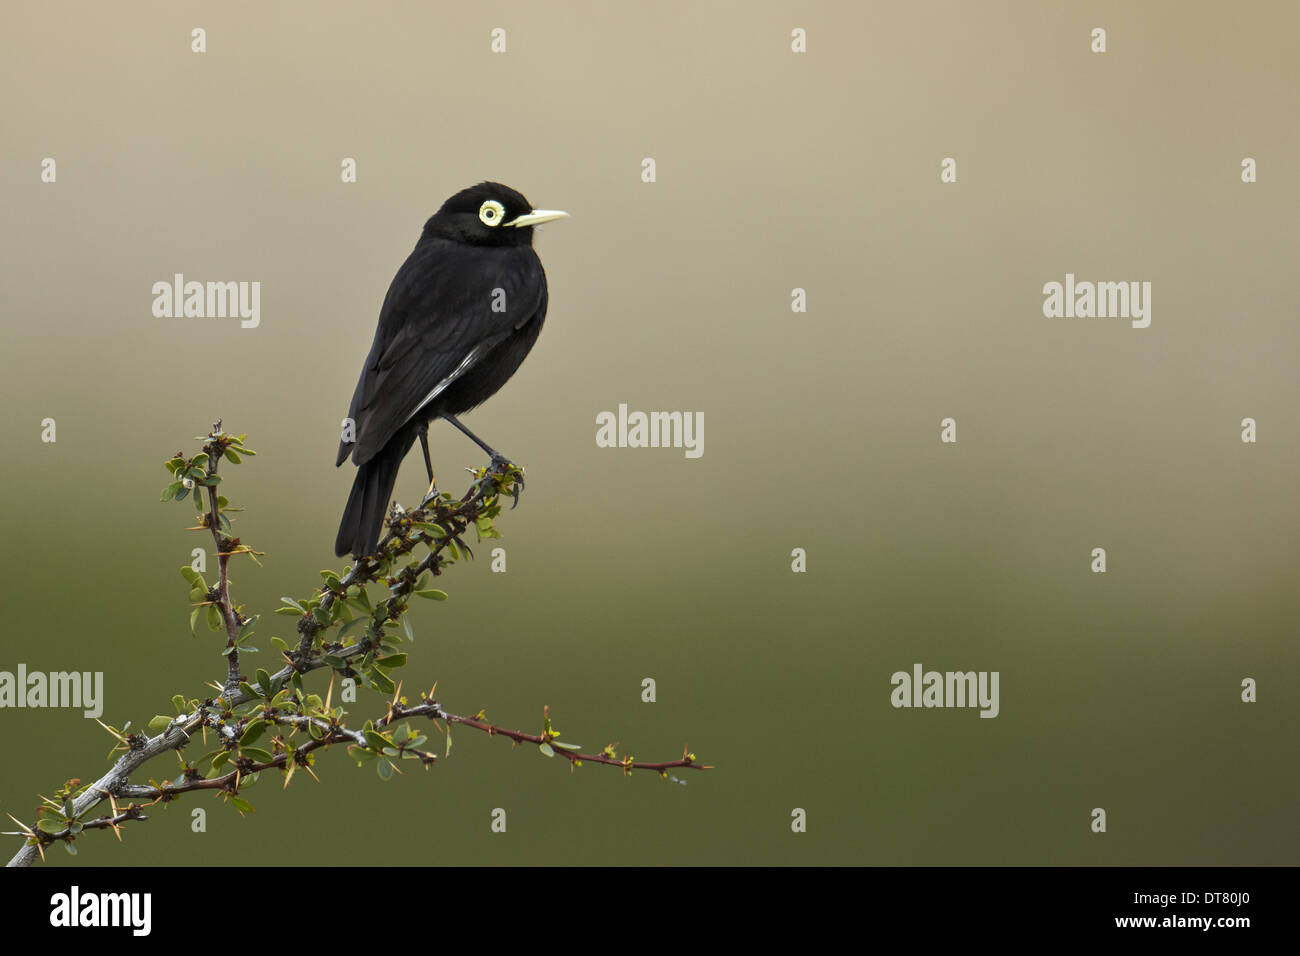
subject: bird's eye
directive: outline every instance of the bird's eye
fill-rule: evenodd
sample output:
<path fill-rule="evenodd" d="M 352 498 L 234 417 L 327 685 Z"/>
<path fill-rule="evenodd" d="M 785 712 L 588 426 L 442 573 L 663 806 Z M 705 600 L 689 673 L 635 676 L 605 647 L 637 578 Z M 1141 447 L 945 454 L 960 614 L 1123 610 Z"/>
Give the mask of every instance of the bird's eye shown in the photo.
<path fill-rule="evenodd" d="M 495 200 L 487 200 L 481 206 L 479 212 L 479 218 L 485 225 L 494 227 L 499 225 L 503 220 L 505 213 L 505 208 L 501 203 Z"/>

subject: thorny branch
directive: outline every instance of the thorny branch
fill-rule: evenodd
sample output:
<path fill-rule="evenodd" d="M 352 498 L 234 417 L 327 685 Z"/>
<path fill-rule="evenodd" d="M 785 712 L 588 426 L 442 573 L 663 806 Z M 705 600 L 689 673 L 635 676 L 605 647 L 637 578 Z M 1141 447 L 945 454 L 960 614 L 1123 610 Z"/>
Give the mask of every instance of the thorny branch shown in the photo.
<path fill-rule="evenodd" d="M 228 675 L 225 688 L 232 691 L 238 684 L 240 675 L 237 642 L 242 621 L 236 609 L 231 604 L 229 590 L 228 563 L 234 549 L 240 547 L 240 542 L 223 534 L 222 513 L 217 492 L 217 466 L 222 457 L 231 446 L 221 441 L 221 424 L 218 420 L 203 450 L 208 456 L 205 468 L 207 479 L 206 487 L 208 508 L 203 517 L 203 525 L 211 530 L 219 567 L 219 580 L 212 600 L 221 615 L 227 636 Z"/>
<path fill-rule="evenodd" d="M 178 453 L 166 464 L 175 479 L 162 494 L 165 501 L 192 498 L 201 518 L 197 530 L 210 529 L 217 552 L 218 581 L 210 587 L 191 566 L 181 570 L 191 585 L 192 629 L 205 609 L 210 629 L 224 633 L 227 674 L 214 699 L 172 698 L 179 715 L 154 718 L 155 737 L 106 727 L 124 752 L 106 774 L 85 787 L 75 778 L 41 801 L 34 827 L 17 820 L 24 843 L 7 865 L 28 867 L 56 841 L 75 854 L 74 843 L 85 831 L 111 829 L 121 840 L 121 824 L 148 819 L 143 809 L 193 791 L 212 790 L 243 814 L 254 809 L 239 793 L 265 770 L 281 771 L 286 788 L 299 768 L 313 776 L 314 751 L 342 743 L 359 764 L 373 762 L 385 780 L 410 759 L 429 769 L 440 757 L 421 746 L 427 740 L 406 721 L 421 718 L 431 720 L 446 737 L 444 757 L 451 751 L 451 724 L 535 746 L 545 755 L 563 754 L 572 769 L 588 762 L 667 775 L 671 769 L 709 769 L 688 752 L 674 761 L 644 762 L 616 754 L 613 745 L 591 754 L 560 740 L 545 708 L 540 735 L 489 724 L 482 713 L 466 717 L 446 711 L 430 692 L 410 705 L 388 673 L 406 663 L 398 628 L 411 637 L 406 605 L 412 595 L 441 601 L 446 593 L 423 587 L 424 576 L 439 576 L 446 566 L 471 553 L 463 538 L 473 524 L 480 539 L 500 536 L 493 525 L 503 494 L 518 500 L 523 471 L 500 459 L 477 471 L 468 491 L 459 500 L 443 493 L 408 513 L 396 505 L 377 553 L 359 559 L 343 574 L 321 571 L 324 584 L 305 600 L 286 599 L 277 612 L 296 616 L 299 638 L 295 647 L 274 637 L 284 663 L 273 675 L 259 668 L 253 681 L 240 673 L 240 647 L 247 648 L 256 618 L 245 617 L 230 596 L 228 565 L 234 555 L 259 555 L 231 534 L 228 501 L 217 492 L 221 459 L 237 464 L 254 452 L 243 445 L 243 437 L 224 432 L 218 420 L 194 459 Z M 392 696 L 385 713 L 357 729 L 346 724 L 347 711 L 332 705 L 334 677 L 324 700 L 305 689 L 302 676 L 328 666 L 337 676 L 359 679 Z M 130 775 L 147 762 L 175 750 L 182 770 L 174 780 L 132 784 Z M 217 748 L 190 762 L 179 753 L 198 731 L 205 742 L 213 730 Z M 85 814 L 107 799 L 113 812 L 86 821 Z M 373 602 L 366 589 L 373 584 L 386 585 L 390 596 Z M 428 554 L 406 560 L 421 545 Z"/>

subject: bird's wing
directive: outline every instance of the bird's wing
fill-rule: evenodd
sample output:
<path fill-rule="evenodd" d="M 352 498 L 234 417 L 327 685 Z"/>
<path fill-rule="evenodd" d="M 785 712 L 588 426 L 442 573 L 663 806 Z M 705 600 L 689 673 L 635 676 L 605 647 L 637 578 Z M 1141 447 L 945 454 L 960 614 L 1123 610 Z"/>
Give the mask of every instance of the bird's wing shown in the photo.
<path fill-rule="evenodd" d="M 442 241 L 421 241 L 394 277 L 382 307 L 375 338 L 353 396 L 349 417 L 354 423 L 355 443 L 341 442 L 337 464 L 351 455 L 359 466 L 374 456 L 409 419 L 517 329 L 536 317 L 546 300 L 544 272 L 531 247 L 482 247 Z"/>

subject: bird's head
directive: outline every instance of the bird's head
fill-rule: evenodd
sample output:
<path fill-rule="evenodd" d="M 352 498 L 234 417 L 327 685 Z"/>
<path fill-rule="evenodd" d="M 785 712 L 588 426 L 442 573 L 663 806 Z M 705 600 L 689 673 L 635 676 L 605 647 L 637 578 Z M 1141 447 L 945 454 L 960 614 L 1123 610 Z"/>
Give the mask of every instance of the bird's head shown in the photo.
<path fill-rule="evenodd" d="M 500 183 L 484 182 L 458 192 L 446 201 L 434 216 L 429 219 L 424 228 L 425 235 L 431 235 L 479 245 L 529 245 L 532 241 L 534 226 L 568 216 L 564 211 L 534 209 L 522 194 Z"/>

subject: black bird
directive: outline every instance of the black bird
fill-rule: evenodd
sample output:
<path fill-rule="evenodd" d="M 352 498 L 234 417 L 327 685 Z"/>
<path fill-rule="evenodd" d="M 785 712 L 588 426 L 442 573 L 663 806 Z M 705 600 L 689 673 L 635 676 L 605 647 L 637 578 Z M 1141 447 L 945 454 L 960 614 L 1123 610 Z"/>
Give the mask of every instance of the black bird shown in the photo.
<path fill-rule="evenodd" d="M 432 489 L 434 477 L 427 442 L 428 423 L 442 417 L 467 435 L 496 460 L 503 458 L 454 417 L 477 406 L 497 392 L 516 371 L 533 346 L 543 325 L 548 303 L 546 275 L 532 245 L 535 225 L 568 216 L 564 211 L 537 210 L 518 192 L 499 183 L 485 182 L 454 194 L 426 223 L 419 241 L 392 281 L 382 306 L 373 343 L 360 375 L 348 415 L 353 427 L 351 436 L 345 426 L 336 465 L 351 455 L 358 469 L 335 542 L 336 555 L 366 555 L 375 548 L 402 460 L 419 437 Z"/>

